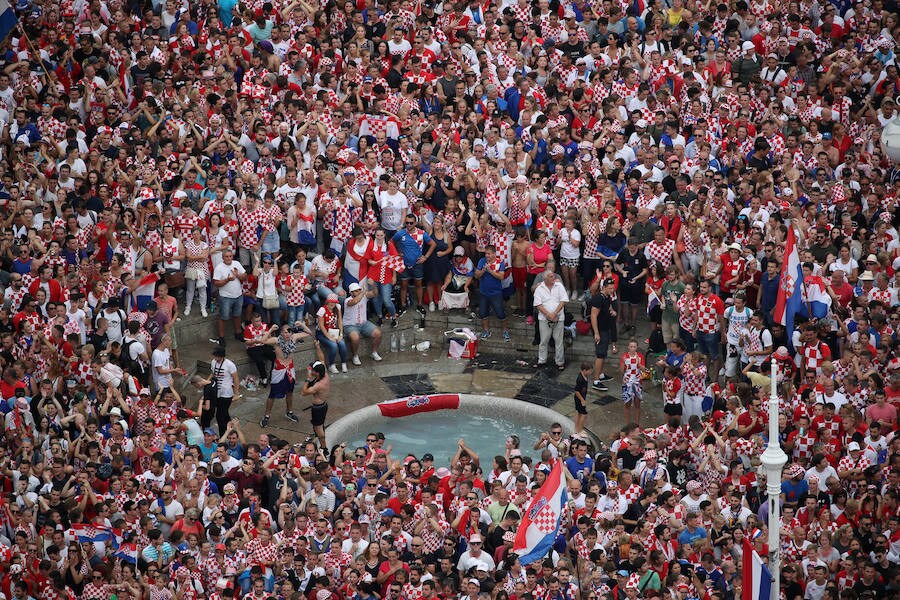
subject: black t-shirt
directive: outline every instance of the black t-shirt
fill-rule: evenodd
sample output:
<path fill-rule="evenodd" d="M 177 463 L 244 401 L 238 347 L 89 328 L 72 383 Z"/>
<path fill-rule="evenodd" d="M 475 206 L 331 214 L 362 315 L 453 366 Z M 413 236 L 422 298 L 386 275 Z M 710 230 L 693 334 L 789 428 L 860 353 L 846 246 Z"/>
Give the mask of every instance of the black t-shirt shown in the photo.
<path fill-rule="evenodd" d="M 887 598 L 885 587 L 875 579 L 871 584 L 867 584 L 860 580 L 853 585 L 852 589 L 857 595 L 857 596 L 866 591 L 871 591 L 876 599 Z"/>
<path fill-rule="evenodd" d="M 786 582 L 783 587 L 784 592 L 784 596 L 786 600 L 794 600 L 798 598 L 803 598 L 804 594 L 803 588 L 800 584 L 795 581 Z"/>
<path fill-rule="evenodd" d="M 574 393 L 580 394 L 582 400 L 586 401 L 588 390 L 588 383 L 587 378 L 585 378 L 583 374 L 579 372 L 574 387 Z"/>
<path fill-rule="evenodd" d="M 627 249 L 620 253 L 616 259 L 616 263 L 621 266 L 624 271 L 625 275 L 620 285 L 638 285 L 643 289 L 644 281 L 644 276 L 633 284 L 630 284 L 627 280 L 635 277 L 640 274 L 643 270 L 647 268 L 647 259 L 643 252 L 639 250 L 635 255 L 631 255 Z"/>
<path fill-rule="evenodd" d="M 634 470 L 642 456 L 642 454 L 634 455 L 625 448 L 619 451 L 616 457 L 622 461 L 622 469 L 626 469 L 630 471 Z"/>
<path fill-rule="evenodd" d="M 612 306 L 611 299 L 603 294 L 599 293 L 592 297 L 591 302 L 592 309 L 596 308 L 599 312 L 597 318 L 597 326 L 599 331 L 613 331 L 616 326 L 616 318 L 611 314 Z"/>

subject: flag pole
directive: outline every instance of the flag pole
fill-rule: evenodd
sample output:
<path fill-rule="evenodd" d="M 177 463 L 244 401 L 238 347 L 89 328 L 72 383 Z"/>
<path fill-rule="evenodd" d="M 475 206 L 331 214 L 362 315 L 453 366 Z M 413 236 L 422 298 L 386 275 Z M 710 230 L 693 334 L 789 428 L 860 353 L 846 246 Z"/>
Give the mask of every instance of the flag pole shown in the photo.
<path fill-rule="evenodd" d="M 767 490 L 769 503 L 768 522 L 769 569 L 771 576 L 771 600 L 780 600 L 780 567 L 781 555 L 780 540 L 781 536 L 780 527 L 780 501 L 782 470 L 787 461 L 787 456 L 781 448 L 779 441 L 778 419 L 779 413 L 779 399 L 777 393 L 777 379 L 778 367 L 777 360 L 772 356 L 771 361 L 771 388 L 768 409 L 768 419 L 769 431 L 767 447 L 761 456 L 761 462 L 767 477 Z"/>

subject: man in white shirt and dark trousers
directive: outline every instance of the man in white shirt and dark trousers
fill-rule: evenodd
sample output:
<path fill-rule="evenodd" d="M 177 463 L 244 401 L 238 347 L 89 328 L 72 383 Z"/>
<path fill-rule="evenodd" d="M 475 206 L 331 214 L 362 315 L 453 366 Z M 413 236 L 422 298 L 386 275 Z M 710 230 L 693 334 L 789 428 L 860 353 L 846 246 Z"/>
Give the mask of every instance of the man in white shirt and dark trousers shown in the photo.
<path fill-rule="evenodd" d="M 213 359 L 210 366 L 211 370 L 211 386 L 213 392 L 209 411 L 215 414 L 220 435 L 224 435 L 231 419 L 229 411 L 230 406 L 236 395 L 236 391 L 239 390 L 239 380 L 238 373 L 235 363 L 225 357 L 225 346 L 219 345 L 212 350 Z"/>
<path fill-rule="evenodd" d="M 565 369 L 564 322 L 564 309 L 568 296 L 564 286 L 555 273 L 548 271 L 544 273 L 544 281 L 535 288 L 533 303 L 538 312 L 538 321 L 540 336 L 540 342 L 538 350 L 538 361 L 536 367 L 540 367 L 546 364 L 550 339 L 553 339 L 555 347 L 555 363 L 560 371 Z"/>

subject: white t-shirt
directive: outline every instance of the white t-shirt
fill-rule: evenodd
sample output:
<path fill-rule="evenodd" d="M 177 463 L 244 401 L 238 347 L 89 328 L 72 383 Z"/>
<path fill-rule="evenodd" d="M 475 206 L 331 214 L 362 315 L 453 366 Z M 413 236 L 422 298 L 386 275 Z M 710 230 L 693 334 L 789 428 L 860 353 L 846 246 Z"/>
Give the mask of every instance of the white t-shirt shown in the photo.
<path fill-rule="evenodd" d="M 572 244 L 574 242 L 580 242 L 581 238 L 580 232 L 576 229 L 568 230 L 564 228 L 559 232 L 560 244 L 560 257 L 564 259 L 577 259 L 580 255 L 578 246 Z"/>
<path fill-rule="evenodd" d="M 854 269 L 858 269 L 858 263 L 855 259 L 851 258 L 845 263 L 839 258 L 830 264 L 828 270 L 832 273 L 837 270 L 841 270 L 846 275 L 850 275 Z"/>
<path fill-rule="evenodd" d="M 157 369 L 159 367 L 166 369 L 170 368 L 170 362 L 171 354 L 168 349 L 157 348 L 152 355 L 153 379 L 154 385 L 159 389 L 171 386 L 172 380 L 171 373 L 160 374 Z"/>
<path fill-rule="evenodd" d="M 236 365 L 230 360 L 226 358 L 222 359 L 214 359 L 211 365 L 212 378 L 216 385 L 216 391 L 218 397 L 225 398 L 230 398 L 234 396 L 233 375 L 237 370 Z"/>
<path fill-rule="evenodd" d="M 379 196 L 379 205 L 381 209 L 381 222 L 384 229 L 392 231 L 400 230 L 404 211 L 409 209 L 409 201 L 405 194 L 399 191 L 395 194 L 391 194 L 386 191 L 382 191 Z"/>
<path fill-rule="evenodd" d="M 245 273 L 245 270 L 241 264 L 234 259 L 229 266 L 222 263 L 216 266 L 213 275 L 213 280 L 226 280 L 234 268 L 240 274 Z M 237 298 L 242 296 L 241 282 L 237 278 L 218 288 L 219 296 L 227 298 Z"/>

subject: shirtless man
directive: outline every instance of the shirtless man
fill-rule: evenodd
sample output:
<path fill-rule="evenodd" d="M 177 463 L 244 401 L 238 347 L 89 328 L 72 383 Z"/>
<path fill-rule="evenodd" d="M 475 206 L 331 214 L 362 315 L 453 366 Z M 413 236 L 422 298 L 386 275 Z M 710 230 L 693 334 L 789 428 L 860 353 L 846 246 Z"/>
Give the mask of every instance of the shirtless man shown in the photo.
<path fill-rule="evenodd" d="M 527 235 L 527 229 L 518 226 L 515 230 L 515 235 L 511 249 L 512 271 L 514 287 L 517 301 L 517 316 L 523 317 L 530 313 L 526 304 L 527 274 L 527 254 L 530 247 L 531 243 Z"/>
<path fill-rule="evenodd" d="M 324 426 L 328 407 L 327 401 L 330 388 L 330 380 L 324 363 L 316 361 L 309 365 L 307 372 L 307 377 L 302 390 L 302 396 L 312 396 L 311 415 L 311 422 L 314 432 L 318 439 L 323 454 L 327 457 L 328 449 L 326 443 Z"/>

